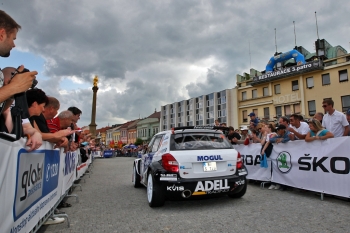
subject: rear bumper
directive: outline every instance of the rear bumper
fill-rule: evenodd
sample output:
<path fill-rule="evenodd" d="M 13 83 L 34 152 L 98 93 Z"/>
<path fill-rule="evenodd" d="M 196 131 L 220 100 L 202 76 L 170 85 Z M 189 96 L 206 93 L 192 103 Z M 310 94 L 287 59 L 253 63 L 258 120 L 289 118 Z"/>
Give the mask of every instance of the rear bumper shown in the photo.
<path fill-rule="evenodd" d="M 176 177 L 175 181 L 175 174 L 165 174 L 159 173 L 155 174 L 155 178 L 156 182 L 160 184 L 161 189 L 165 194 L 169 198 L 186 198 L 207 197 L 212 196 L 238 193 L 243 189 L 246 184 L 246 175 L 237 175 L 217 177 L 206 178 L 188 179 L 184 179 Z"/>

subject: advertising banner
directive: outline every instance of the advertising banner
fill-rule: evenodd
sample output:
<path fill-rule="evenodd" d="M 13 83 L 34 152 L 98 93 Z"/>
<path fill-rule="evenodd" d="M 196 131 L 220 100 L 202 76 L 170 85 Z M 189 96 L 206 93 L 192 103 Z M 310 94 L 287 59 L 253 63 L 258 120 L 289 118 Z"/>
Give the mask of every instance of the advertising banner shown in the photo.
<path fill-rule="evenodd" d="M 308 143 L 303 141 L 296 141 L 278 144 L 274 148 L 272 160 L 273 162 L 273 172 L 272 181 L 278 183 L 298 188 L 345 197 L 350 197 L 350 186 L 348 185 L 350 181 L 350 177 L 349 173 L 350 169 L 350 159 L 349 155 L 350 147 L 350 137 L 342 137 L 340 138 L 329 139 L 324 141 L 320 140 Z"/>
<path fill-rule="evenodd" d="M 234 147 L 241 155 L 244 162 L 244 164 L 248 172 L 247 178 L 249 179 L 263 181 L 270 181 L 271 179 L 271 174 L 272 170 L 271 163 L 271 159 L 269 158 L 267 159 L 268 167 L 266 168 L 261 168 L 260 166 L 261 154 L 260 156 L 261 145 L 257 143 L 254 143 L 247 146 L 243 145 L 234 145 Z"/>
<path fill-rule="evenodd" d="M 6 214 L 0 220 L 1 232 L 29 232 L 48 211 L 53 207 L 60 197 L 61 185 L 59 181 L 60 177 L 60 159 L 59 150 L 52 150 L 52 145 L 46 142 L 37 150 L 29 152 L 23 148 L 25 141 L 22 139 L 18 141 L 6 146 L 6 141 L 0 140 L 0 147 L 3 153 L 0 160 L 1 165 L 7 164 L 7 171 L 5 176 L 1 176 L 1 182 L 0 195 L 2 213 Z"/>
<path fill-rule="evenodd" d="M 63 170 L 62 168 L 63 173 L 62 178 L 62 190 L 61 194 L 64 195 L 69 188 L 71 187 L 77 176 L 76 167 L 77 169 L 78 161 L 78 155 L 77 151 L 75 151 L 73 152 L 61 153 L 61 163 L 63 166 Z"/>

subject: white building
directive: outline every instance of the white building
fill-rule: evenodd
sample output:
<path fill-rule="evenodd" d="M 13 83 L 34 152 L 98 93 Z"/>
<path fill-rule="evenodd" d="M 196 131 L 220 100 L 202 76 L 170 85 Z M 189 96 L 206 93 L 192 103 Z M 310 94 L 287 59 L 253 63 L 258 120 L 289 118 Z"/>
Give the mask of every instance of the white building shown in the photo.
<path fill-rule="evenodd" d="M 231 89 L 227 89 L 219 92 L 215 92 L 186 100 L 165 105 L 166 106 L 161 106 L 161 115 L 160 124 L 161 130 L 168 130 L 174 127 L 187 126 L 212 125 L 214 124 L 215 119 L 219 119 L 220 123 L 225 123 L 229 126 L 233 126 L 234 128 L 238 128 L 237 101 L 237 91 L 236 87 Z"/>

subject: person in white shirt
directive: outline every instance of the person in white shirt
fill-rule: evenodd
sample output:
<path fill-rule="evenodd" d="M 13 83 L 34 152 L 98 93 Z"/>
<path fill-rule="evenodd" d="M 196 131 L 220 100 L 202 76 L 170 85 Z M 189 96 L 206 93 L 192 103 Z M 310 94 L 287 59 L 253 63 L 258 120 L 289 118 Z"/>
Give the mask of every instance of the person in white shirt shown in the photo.
<path fill-rule="evenodd" d="M 300 116 L 297 114 L 292 114 L 290 117 L 290 125 L 288 129 L 294 136 L 291 140 L 296 140 L 305 139 L 306 136 L 309 131 L 309 125 L 305 122 L 301 122 L 300 120 Z"/>
<path fill-rule="evenodd" d="M 333 133 L 335 138 L 338 137 L 347 136 L 349 131 L 349 124 L 347 120 L 345 115 L 341 112 L 337 111 L 333 106 L 334 106 L 334 101 L 331 99 L 326 99 L 322 102 L 322 106 L 327 113 L 325 114 L 323 118 L 322 125 L 324 127 L 332 133 Z"/>

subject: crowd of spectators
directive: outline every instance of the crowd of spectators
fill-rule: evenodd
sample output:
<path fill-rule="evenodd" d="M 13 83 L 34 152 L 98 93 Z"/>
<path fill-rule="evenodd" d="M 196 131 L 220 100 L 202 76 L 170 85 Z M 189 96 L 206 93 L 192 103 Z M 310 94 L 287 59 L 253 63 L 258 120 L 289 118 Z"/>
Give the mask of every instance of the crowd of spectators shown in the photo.
<path fill-rule="evenodd" d="M 50 142 L 53 148 L 63 148 L 64 152 L 80 150 L 80 162 L 85 162 L 91 153 L 91 147 L 95 146 L 90 134 L 82 132 L 77 123 L 83 111 L 76 107 L 71 107 L 58 113 L 60 107 L 60 103 L 54 96 L 47 96 L 43 90 L 36 87 L 37 82 L 36 79 L 37 72 L 26 69 L 22 65 L 18 67 L 9 67 L 3 68 L 0 72 L 0 128 L 2 138 L 8 139 L 12 135 L 27 138 L 26 148 L 29 152 L 38 149 L 44 141 Z M 0 9 L 0 57 L 9 57 L 11 51 L 15 46 L 14 41 L 21 26 L 10 16 L 5 12 Z M 63 222 L 65 218 L 50 218 L 45 224 L 54 224 Z M 69 207 L 69 203 L 61 202 L 60 207 Z M 61 211 L 55 210 L 56 213 Z"/>
<path fill-rule="evenodd" d="M 257 143 L 261 144 L 261 155 L 270 156 L 274 143 L 287 143 L 288 141 L 303 140 L 307 142 L 311 142 L 317 140 L 325 140 L 330 138 L 346 136 L 350 136 L 350 131 L 349 127 L 350 121 L 350 110 L 349 108 L 345 114 L 334 109 L 334 103 L 332 99 L 325 99 L 322 104 L 325 114 L 318 112 L 310 119 L 304 119 L 300 114 L 292 114 L 289 116 L 283 116 L 278 118 L 278 125 L 276 126 L 274 122 L 261 122 L 253 112 L 249 114 L 250 118 L 249 126 L 244 126 L 239 129 L 234 130 L 232 126 L 229 127 L 229 133 L 226 138 L 234 145 L 237 144 L 243 144 L 247 145 L 251 143 Z M 277 184 L 272 184 L 268 189 L 275 189 L 286 188 Z"/>

